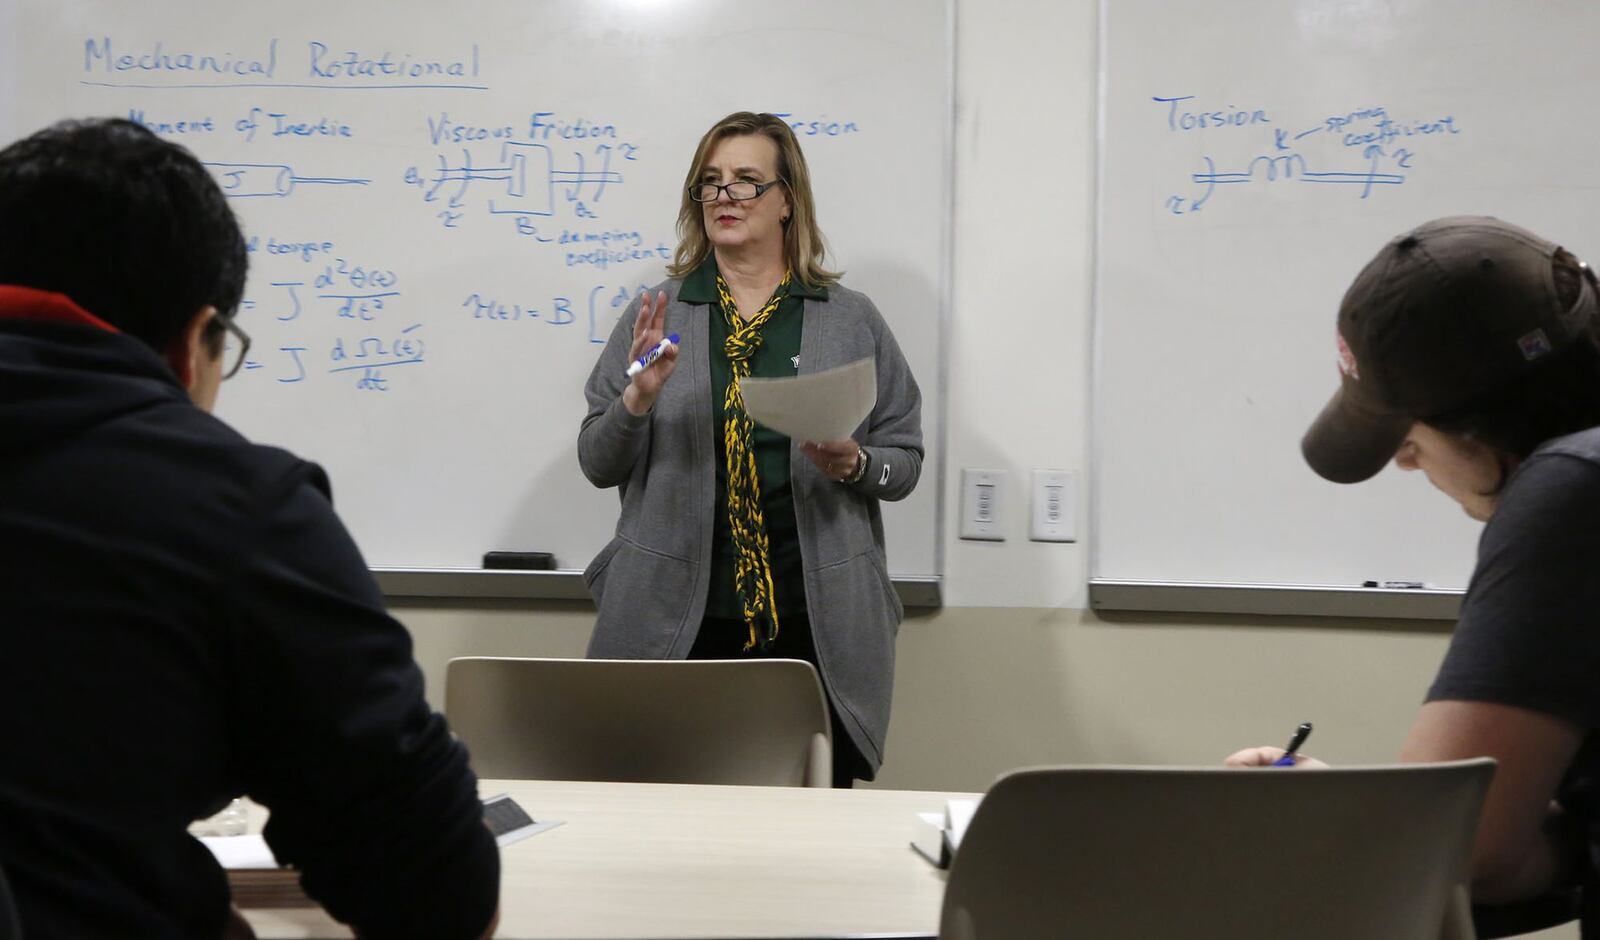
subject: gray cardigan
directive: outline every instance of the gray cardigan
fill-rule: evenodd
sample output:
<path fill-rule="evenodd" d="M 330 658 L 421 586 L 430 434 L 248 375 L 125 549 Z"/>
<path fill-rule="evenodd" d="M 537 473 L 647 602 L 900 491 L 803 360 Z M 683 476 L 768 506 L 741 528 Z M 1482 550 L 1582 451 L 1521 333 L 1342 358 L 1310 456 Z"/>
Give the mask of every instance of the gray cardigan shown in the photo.
<path fill-rule="evenodd" d="M 587 655 L 596 658 L 684 658 L 689 653 L 703 616 L 709 585 L 715 482 L 709 343 L 711 305 L 678 302 L 679 281 L 671 280 L 654 289 L 668 292 L 665 332 L 681 334 L 677 368 L 648 415 L 633 417 L 620 401 L 639 299 L 620 317 L 585 386 L 588 409 L 578 437 L 578 459 L 585 476 L 598 487 L 619 486 L 622 506 L 615 536 L 584 571 L 599 614 Z M 804 300 L 799 373 L 814 373 L 872 355 L 876 359 L 877 402 L 854 436 L 870 457 L 870 474 L 851 486 L 828 480 L 791 442 L 791 477 L 808 608 L 823 682 L 840 718 L 875 774 L 881 762 L 891 703 L 896 632 L 904 611 L 888 577 L 879 501 L 907 497 L 919 479 L 923 455 L 919 388 L 897 343 L 874 305 L 862 294 L 834 284 L 825 300 Z"/>

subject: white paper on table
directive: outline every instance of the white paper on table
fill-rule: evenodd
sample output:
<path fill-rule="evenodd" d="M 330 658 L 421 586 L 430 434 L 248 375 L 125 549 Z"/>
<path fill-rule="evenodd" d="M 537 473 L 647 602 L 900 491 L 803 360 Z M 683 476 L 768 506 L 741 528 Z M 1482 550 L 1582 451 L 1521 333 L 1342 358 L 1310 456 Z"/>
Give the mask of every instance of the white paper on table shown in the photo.
<path fill-rule="evenodd" d="M 835 368 L 791 378 L 744 378 L 740 387 L 746 411 L 753 419 L 798 441 L 827 442 L 847 439 L 859 426 L 876 404 L 875 360 L 869 357 Z"/>
<path fill-rule="evenodd" d="M 201 837 L 200 841 L 210 850 L 224 869 L 277 869 L 279 865 L 263 837 L 257 833 L 237 836 Z"/>
<path fill-rule="evenodd" d="M 947 801 L 946 812 L 946 830 L 951 850 L 953 853 L 959 846 L 979 804 L 980 799 L 956 798 Z"/>
<path fill-rule="evenodd" d="M 947 867 L 950 861 L 946 848 L 943 814 L 919 812 L 916 817 L 910 846 L 933 865 L 942 868 Z"/>

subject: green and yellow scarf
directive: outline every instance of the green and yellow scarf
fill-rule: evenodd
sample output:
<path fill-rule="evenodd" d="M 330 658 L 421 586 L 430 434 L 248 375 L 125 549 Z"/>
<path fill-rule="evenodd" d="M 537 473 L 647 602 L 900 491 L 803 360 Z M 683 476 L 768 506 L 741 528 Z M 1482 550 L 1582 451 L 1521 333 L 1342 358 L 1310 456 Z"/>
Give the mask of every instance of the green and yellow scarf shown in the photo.
<path fill-rule="evenodd" d="M 744 407 L 739 380 L 750 375 L 750 360 L 762 345 L 761 327 L 770 320 L 788 294 L 793 276 L 787 270 L 772 296 L 754 316 L 744 321 L 725 279 L 718 273 L 716 283 L 721 310 L 730 332 L 723 347 L 732 371 L 724 402 L 724 432 L 727 484 L 727 512 L 736 552 L 735 581 L 749 635 L 745 649 L 768 645 L 777 638 L 779 627 L 770 562 L 768 538 L 761 501 L 761 491 L 752 444 L 753 422 Z"/>

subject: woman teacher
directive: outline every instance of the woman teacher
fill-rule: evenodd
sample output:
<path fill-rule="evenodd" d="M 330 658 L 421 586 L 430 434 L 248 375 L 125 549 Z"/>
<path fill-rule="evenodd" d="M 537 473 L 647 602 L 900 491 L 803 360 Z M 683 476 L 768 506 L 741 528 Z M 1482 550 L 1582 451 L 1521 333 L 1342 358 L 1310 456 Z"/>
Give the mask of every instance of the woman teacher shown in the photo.
<path fill-rule="evenodd" d="M 824 249 L 803 154 L 788 124 L 770 114 L 739 112 L 720 120 L 701 138 L 687 175 L 677 226 L 679 241 L 665 282 L 639 298 L 619 320 L 585 386 L 588 408 L 577 443 L 581 468 L 595 486 L 620 488 L 621 510 L 615 536 L 584 573 L 599 610 L 588 653 L 595 658 L 798 658 L 816 666 L 827 694 L 833 725 L 835 786 L 874 777 L 881 763 L 891 701 L 895 635 L 904 612 L 887 575 L 879 501 L 904 499 L 918 482 L 923 454 L 919 388 L 891 332 L 871 301 L 822 266 Z M 737 379 L 815 373 L 866 357 L 875 359 L 878 400 L 865 421 L 844 441 L 800 442 L 752 422 L 744 410 Z M 675 333 L 679 339 L 648 367 L 628 376 L 628 366 Z"/>

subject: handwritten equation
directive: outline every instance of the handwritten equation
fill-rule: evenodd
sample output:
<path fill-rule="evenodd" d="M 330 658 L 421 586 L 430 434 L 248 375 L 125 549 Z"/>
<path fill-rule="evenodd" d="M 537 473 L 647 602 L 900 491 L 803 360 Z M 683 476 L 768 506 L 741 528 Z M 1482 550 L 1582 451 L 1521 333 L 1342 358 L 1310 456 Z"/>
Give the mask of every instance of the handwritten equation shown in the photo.
<path fill-rule="evenodd" d="M 426 363 L 425 322 L 400 323 L 401 279 L 393 269 L 358 264 L 336 254 L 333 241 L 290 241 L 254 236 L 247 241 L 247 252 L 279 261 L 272 274 L 281 276 L 283 260 L 300 262 L 307 267 L 289 277 L 260 280 L 262 258 L 255 259 L 257 276 L 241 307 L 269 318 L 272 330 L 255 329 L 273 338 L 268 347 L 247 357 L 242 367 L 244 376 L 260 375 L 282 385 L 302 384 L 315 374 L 349 376 L 353 389 L 382 392 L 390 390 L 389 368 Z M 331 334 L 324 323 L 310 332 L 326 337 L 317 347 L 296 335 L 298 328 L 316 317 L 334 322 Z"/>
<path fill-rule="evenodd" d="M 1425 163 L 1424 154 L 1433 146 L 1463 133 L 1454 115 L 1420 118 L 1394 116 L 1383 106 L 1364 107 L 1321 118 L 1313 123 L 1295 125 L 1279 122 L 1267 108 L 1213 107 L 1192 95 L 1166 97 L 1152 96 L 1152 119 L 1161 122 L 1167 134 L 1208 137 L 1206 150 L 1226 148 L 1234 156 L 1200 155 L 1200 166 L 1187 173 L 1191 189 L 1165 196 L 1164 209 L 1174 217 L 1202 212 L 1223 186 L 1299 183 L 1348 188 L 1364 201 L 1379 187 L 1403 185 Z"/>
<path fill-rule="evenodd" d="M 252 332 L 271 341 L 253 348 L 243 365 L 244 381 L 267 381 L 284 386 L 300 385 L 322 376 L 332 376 L 356 391 L 387 392 L 394 388 L 391 368 L 424 365 L 429 361 L 428 318 L 417 313 L 407 296 L 400 275 L 391 268 L 361 265 L 339 255 L 337 244 L 328 240 L 293 240 L 254 236 L 247 240 L 247 251 L 255 256 L 252 288 L 240 306 L 251 313 Z M 447 330 L 457 330 L 459 323 L 475 323 L 485 328 L 514 323 L 560 329 L 592 345 L 604 344 L 614 321 L 633 298 L 651 286 L 642 282 L 612 282 L 591 284 L 579 293 L 529 298 L 526 291 L 471 290 L 448 317 Z M 300 334 L 322 337 L 314 342 Z"/>

